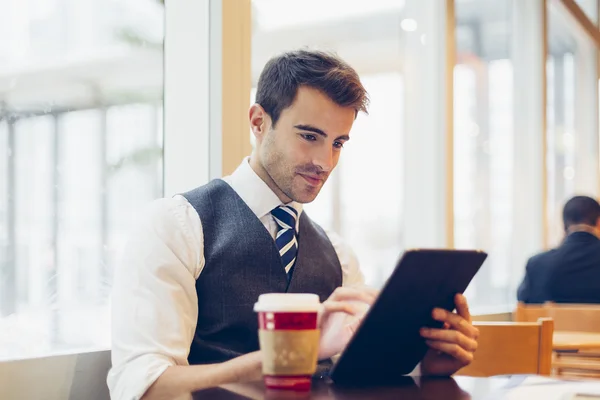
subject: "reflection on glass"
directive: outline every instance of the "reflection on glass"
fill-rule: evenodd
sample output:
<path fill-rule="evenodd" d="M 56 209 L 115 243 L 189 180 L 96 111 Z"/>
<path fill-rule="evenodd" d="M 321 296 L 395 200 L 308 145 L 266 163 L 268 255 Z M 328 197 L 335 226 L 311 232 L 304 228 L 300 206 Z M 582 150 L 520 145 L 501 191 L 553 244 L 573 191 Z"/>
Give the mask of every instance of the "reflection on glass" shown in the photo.
<path fill-rule="evenodd" d="M 26 358 L 67 351 L 81 351 L 108 347 L 110 338 L 109 309 L 109 292 L 115 255 L 124 244 L 124 238 L 136 209 L 142 204 L 162 194 L 162 71 L 163 5 L 161 1 L 112 2 L 97 0 L 33 1 L 28 8 L 21 0 L 0 0 L 0 177 L 0 359 Z"/>

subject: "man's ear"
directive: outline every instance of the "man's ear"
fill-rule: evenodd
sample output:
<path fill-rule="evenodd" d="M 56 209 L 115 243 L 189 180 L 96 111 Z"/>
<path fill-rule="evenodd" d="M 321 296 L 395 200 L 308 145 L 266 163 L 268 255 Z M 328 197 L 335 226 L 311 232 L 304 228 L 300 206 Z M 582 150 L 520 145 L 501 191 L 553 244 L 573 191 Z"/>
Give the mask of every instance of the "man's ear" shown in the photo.
<path fill-rule="evenodd" d="M 249 121 L 251 130 L 257 141 L 260 141 L 268 131 L 270 124 L 270 118 L 261 105 L 255 103 L 250 107 L 249 112 Z"/>

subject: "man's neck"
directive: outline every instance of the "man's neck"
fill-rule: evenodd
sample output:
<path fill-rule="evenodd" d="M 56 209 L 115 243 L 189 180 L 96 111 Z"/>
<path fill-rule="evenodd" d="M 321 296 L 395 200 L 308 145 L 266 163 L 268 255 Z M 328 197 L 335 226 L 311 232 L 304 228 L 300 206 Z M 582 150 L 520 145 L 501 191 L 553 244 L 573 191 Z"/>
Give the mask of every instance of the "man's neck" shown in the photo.
<path fill-rule="evenodd" d="M 267 185 L 280 200 L 284 205 L 292 201 L 292 200 L 283 193 L 279 188 L 271 177 L 264 168 L 258 159 L 258 156 L 253 152 L 250 157 L 249 162 L 250 166 L 263 182 L 265 182 Z"/>
<path fill-rule="evenodd" d="M 570 226 L 567 231 L 567 235 L 577 232 L 584 232 L 589 233 L 600 239 L 600 234 L 596 228 L 592 226 L 584 224 L 576 224 Z"/>

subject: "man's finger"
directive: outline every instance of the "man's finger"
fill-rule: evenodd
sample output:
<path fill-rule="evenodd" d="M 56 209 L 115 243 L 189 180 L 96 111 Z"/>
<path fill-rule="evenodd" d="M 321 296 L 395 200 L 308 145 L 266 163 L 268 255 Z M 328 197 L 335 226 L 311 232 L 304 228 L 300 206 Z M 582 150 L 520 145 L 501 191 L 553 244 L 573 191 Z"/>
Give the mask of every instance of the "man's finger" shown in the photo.
<path fill-rule="evenodd" d="M 430 340 L 441 341 L 453 344 L 457 344 L 464 349 L 470 352 L 474 352 L 477 348 L 478 344 L 477 341 L 466 336 L 460 332 L 456 330 L 449 330 L 426 328 L 421 328 L 421 335 L 425 338 Z"/>
<path fill-rule="evenodd" d="M 472 321 L 467 301 L 464 295 L 458 293 L 455 297 L 455 304 L 457 312 L 458 316 L 459 315 L 468 322 L 471 323 Z"/>
<path fill-rule="evenodd" d="M 479 333 L 477 329 L 469 322 L 459 315 L 454 313 L 449 312 L 446 310 L 437 308 L 433 310 L 432 316 L 436 320 L 445 323 L 449 324 L 451 328 L 459 331 L 470 338 L 477 338 Z"/>
<path fill-rule="evenodd" d="M 362 288 L 338 287 L 331 295 L 328 300 L 339 301 L 358 301 L 366 303 L 370 305 L 373 304 L 379 293 L 378 290 L 366 287 Z"/>
<path fill-rule="evenodd" d="M 357 315 L 358 311 L 357 307 L 348 302 L 327 300 L 321 304 L 321 309 L 318 315 L 318 324 L 320 327 L 324 320 L 328 318 L 331 314 L 338 313 L 344 313 L 347 315 Z"/>
<path fill-rule="evenodd" d="M 351 315 L 355 315 L 358 311 L 353 305 L 347 302 L 341 301 L 334 301 L 328 300 L 322 303 L 322 308 L 321 313 L 322 317 L 332 313 L 341 312 Z"/>
<path fill-rule="evenodd" d="M 347 329 L 352 333 L 350 334 L 354 334 L 360 325 L 360 324 L 362 321 L 361 319 L 357 319 L 351 323 L 347 326 Z"/>
<path fill-rule="evenodd" d="M 427 345 L 431 348 L 442 352 L 449 355 L 457 360 L 462 364 L 467 365 L 471 363 L 473 359 L 473 353 L 467 351 L 462 348 L 456 344 L 454 344 L 438 341 L 431 341 L 426 341 Z"/>

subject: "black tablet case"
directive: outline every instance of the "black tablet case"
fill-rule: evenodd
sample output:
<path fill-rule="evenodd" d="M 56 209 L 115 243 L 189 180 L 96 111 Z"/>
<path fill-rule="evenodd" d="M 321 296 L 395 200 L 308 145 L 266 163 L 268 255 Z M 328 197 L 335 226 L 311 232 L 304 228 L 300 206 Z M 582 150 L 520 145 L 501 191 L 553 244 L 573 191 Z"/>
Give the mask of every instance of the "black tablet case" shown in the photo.
<path fill-rule="evenodd" d="M 451 311 L 455 309 L 454 296 L 458 293 L 463 293 L 487 256 L 485 252 L 468 250 L 441 250 L 421 249 L 404 252 L 395 269 L 346 348 L 330 372 L 330 378 L 338 385 L 370 385 L 393 384 L 401 380 L 402 375 L 409 374 L 423 358 L 428 348 L 419 332 L 421 327 L 441 327 L 440 323 L 434 320 L 431 315 L 433 309 L 437 307 Z"/>

